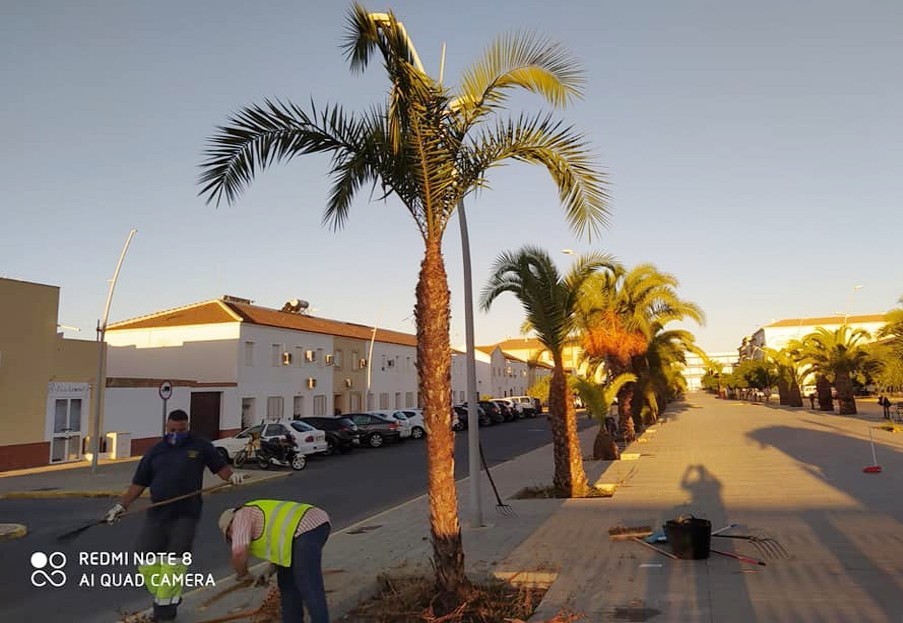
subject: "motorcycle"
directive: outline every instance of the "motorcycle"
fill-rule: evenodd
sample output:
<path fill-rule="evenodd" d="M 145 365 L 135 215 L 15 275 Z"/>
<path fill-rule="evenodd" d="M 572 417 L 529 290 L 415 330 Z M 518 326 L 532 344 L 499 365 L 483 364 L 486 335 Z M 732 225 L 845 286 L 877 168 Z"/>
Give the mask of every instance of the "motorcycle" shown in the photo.
<path fill-rule="evenodd" d="M 266 470 L 273 464 L 286 467 L 290 467 L 295 470 L 303 470 L 306 466 L 306 456 L 299 452 L 292 435 L 289 434 L 282 438 L 267 440 L 261 439 L 259 448 L 257 451 L 258 466 L 262 469 Z"/>

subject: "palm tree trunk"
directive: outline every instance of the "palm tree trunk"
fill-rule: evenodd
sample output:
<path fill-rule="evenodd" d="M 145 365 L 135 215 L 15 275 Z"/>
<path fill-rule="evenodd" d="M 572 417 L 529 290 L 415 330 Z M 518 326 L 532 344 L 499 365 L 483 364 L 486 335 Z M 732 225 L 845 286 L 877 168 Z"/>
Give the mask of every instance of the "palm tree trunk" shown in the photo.
<path fill-rule="evenodd" d="M 848 372 L 837 372 L 835 380 L 835 384 L 837 391 L 837 397 L 839 404 L 839 414 L 844 415 L 852 415 L 857 414 L 857 409 L 854 396 L 852 381 Z"/>
<path fill-rule="evenodd" d="M 451 404 L 450 357 L 450 296 L 440 241 L 428 240 L 416 290 L 415 314 L 417 321 L 417 364 L 425 424 L 428 433 L 426 437 L 429 505 L 433 558 L 438 596 L 437 606 L 443 610 L 455 607 L 469 587 L 465 573 L 463 548 L 458 513 L 457 493 L 454 476 L 454 438 L 450 423 Z"/>
<path fill-rule="evenodd" d="M 782 377 L 778 379 L 777 384 L 779 396 L 779 404 L 785 406 L 790 404 L 790 387 L 788 381 Z"/>
<path fill-rule="evenodd" d="M 833 401 L 831 391 L 831 382 L 823 375 L 818 375 L 816 379 L 816 389 L 819 405 L 819 411 L 829 411 L 833 412 Z"/>
<path fill-rule="evenodd" d="M 593 446 L 593 460 L 619 460 L 620 456 L 619 449 L 615 441 L 607 431 L 604 424 L 600 424 Z"/>
<path fill-rule="evenodd" d="M 618 392 L 618 403 L 619 425 L 620 430 L 626 442 L 631 442 L 636 439 L 636 435 L 633 418 L 633 403 L 635 384 L 631 382 L 624 385 Z"/>
<path fill-rule="evenodd" d="M 573 399 L 567 386 L 561 354 L 557 352 L 554 356 L 555 366 L 551 374 L 549 398 L 549 420 L 553 438 L 554 472 L 553 484 L 559 496 L 574 497 L 584 497 L 588 489 L 587 479 L 583 465 L 580 446 L 576 431 L 576 412 Z"/>
<path fill-rule="evenodd" d="M 789 401 L 788 406 L 795 407 L 803 407 L 803 402 L 800 387 L 798 382 L 794 380 L 790 383 L 789 394 Z"/>

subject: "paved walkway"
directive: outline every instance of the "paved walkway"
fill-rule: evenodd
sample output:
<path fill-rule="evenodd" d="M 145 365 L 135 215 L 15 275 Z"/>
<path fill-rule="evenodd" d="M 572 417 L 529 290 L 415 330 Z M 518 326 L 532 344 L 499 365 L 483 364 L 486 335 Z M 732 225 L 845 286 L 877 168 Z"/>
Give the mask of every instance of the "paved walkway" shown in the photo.
<path fill-rule="evenodd" d="M 517 514 L 511 518 L 494 513 L 495 500 L 486 482 L 482 491 L 487 527 L 463 530 L 468 569 L 476 577 L 491 574 L 554 581 L 533 621 L 545 621 L 564 607 L 581 614 L 581 623 L 612 621 L 736 622 L 761 621 L 896 621 L 903 611 L 903 507 L 899 494 L 903 478 L 903 436 L 875 428 L 882 422 L 875 399 L 859 402 L 860 416 L 848 417 L 769 405 L 754 405 L 694 394 L 627 451 L 641 455 L 637 461 L 585 462 L 590 480 L 619 485 L 613 498 L 574 500 L 513 500 L 509 497 L 523 487 L 550 483 L 552 470 L 550 445 L 492 469 L 499 491 Z M 412 574 L 429 572 L 429 547 L 426 497 L 421 497 L 333 534 L 323 554 L 331 611 L 337 620 L 352 621 L 343 615 L 373 590 L 378 573 Z M 717 526 L 738 523 L 735 533 L 752 533 L 775 538 L 789 552 L 786 558 L 767 556 L 746 542 L 713 538 L 715 548 L 762 558 L 768 566 L 751 565 L 717 555 L 703 561 L 670 560 L 633 542 L 610 542 L 606 531 L 614 525 L 658 525 L 686 512 L 708 518 Z M 264 589 L 237 590 L 209 603 L 233 584 L 225 578 L 214 588 L 187 594 L 178 621 L 200 623 L 259 605 Z M 862 468 L 873 464 L 868 431 L 872 432 L 882 474 L 863 474 Z M 468 517 L 466 479 L 458 484 L 462 517 Z M 116 621 L 115 613 L 98 613 L 97 623 Z M 587 452 L 594 432 L 589 429 L 580 436 Z"/>

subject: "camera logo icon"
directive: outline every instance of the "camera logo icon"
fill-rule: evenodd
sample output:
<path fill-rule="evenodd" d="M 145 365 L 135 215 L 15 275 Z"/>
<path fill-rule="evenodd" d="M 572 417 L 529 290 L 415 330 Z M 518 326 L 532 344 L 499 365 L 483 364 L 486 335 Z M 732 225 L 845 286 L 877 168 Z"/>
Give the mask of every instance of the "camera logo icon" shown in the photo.
<path fill-rule="evenodd" d="M 34 569 L 31 574 L 31 583 L 36 587 L 42 587 L 51 586 L 57 588 L 61 587 L 66 584 L 67 578 L 66 573 L 62 570 L 65 566 L 67 562 L 67 558 L 65 554 L 57 551 L 46 554 L 42 552 L 34 552 L 31 556 L 30 561 L 31 565 Z"/>

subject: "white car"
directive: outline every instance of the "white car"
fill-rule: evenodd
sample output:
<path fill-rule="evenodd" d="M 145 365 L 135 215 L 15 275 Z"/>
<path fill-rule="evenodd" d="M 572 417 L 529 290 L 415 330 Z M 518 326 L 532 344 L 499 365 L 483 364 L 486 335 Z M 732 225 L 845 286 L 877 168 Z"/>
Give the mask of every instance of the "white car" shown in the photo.
<path fill-rule="evenodd" d="M 238 452 L 246 449 L 249 441 L 253 437 L 260 437 L 267 440 L 283 437 L 290 433 L 294 437 L 296 446 L 300 454 L 307 455 L 320 453 L 326 451 L 327 447 L 325 433 L 302 422 L 281 420 L 262 423 L 248 428 L 233 437 L 219 439 L 212 442 L 224 459 L 231 461 Z M 300 429 L 297 425 L 304 427 Z"/>
<path fill-rule="evenodd" d="M 385 409 L 387 410 L 371 410 L 366 413 L 378 415 L 388 419 L 391 421 L 397 422 L 400 435 L 400 439 L 412 438 L 413 434 L 413 427 L 403 410 Z"/>
<path fill-rule="evenodd" d="M 413 439 L 420 439 L 424 437 L 426 433 L 422 409 L 416 408 L 406 409 L 400 410 L 406 417 L 411 426 L 411 435 Z M 457 420 L 457 416 L 454 414 L 454 420 Z M 451 426 L 455 426 L 454 421 Z"/>

